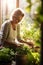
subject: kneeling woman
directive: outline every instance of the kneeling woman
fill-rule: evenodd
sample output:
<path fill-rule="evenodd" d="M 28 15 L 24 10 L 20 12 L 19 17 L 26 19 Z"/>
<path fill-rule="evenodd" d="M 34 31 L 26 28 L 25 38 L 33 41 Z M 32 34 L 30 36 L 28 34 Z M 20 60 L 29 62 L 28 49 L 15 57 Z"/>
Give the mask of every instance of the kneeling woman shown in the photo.
<path fill-rule="evenodd" d="M 18 8 L 14 11 L 13 10 L 12 16 L 11 14 L 10 20 L 5 21 L 2 25 L 2 29 L 1 27 L 2 31 L 1 29 L 2 33 L 2 37 L 1 41 L 2 45 L 6 47 L 12 48 L 16 49 L 15 48 L 21 45 L 19 43 L 18 45 L 15 41 L 15 37 L 19 42 L 23 43 L 27 43 L 28 45 L 32 45 L 33 47 L 33 43 L 31 42 L 27 42 L 20 39 L 20 36 L 18 31 L 21 31 L 17 28 L 21 28 L 20 27 L 18 24 L 22 19 L 24 16 L 24 14 L 22 10 Z"/>

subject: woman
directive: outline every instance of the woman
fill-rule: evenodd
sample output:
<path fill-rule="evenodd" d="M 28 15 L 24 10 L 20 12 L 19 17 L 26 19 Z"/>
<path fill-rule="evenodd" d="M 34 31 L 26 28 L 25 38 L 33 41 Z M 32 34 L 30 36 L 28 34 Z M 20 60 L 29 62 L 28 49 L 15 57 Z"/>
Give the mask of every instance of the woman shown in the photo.
<path fill-rule="evenodd" d="M 20 28 L 18 23 L 21 21 L 24 15 L 23 11 L 21 9 L 17 8 L 14 12 L 13 10 L 12 16 L 11 14 L 10 20 L 6 21 L 2 24 L 2 37 L 1 42 L 3 46 L 13 48 L 20 46 L 20 44 L 17 44 L 15 40 L 15 38 L 20 42 L 22 43 L 26 43 L 33 46 L 33 43 L 31 42 L 27 42 L 20 39 L 20 36 L 18 31 L 21 31 L 17 28 Z"/>

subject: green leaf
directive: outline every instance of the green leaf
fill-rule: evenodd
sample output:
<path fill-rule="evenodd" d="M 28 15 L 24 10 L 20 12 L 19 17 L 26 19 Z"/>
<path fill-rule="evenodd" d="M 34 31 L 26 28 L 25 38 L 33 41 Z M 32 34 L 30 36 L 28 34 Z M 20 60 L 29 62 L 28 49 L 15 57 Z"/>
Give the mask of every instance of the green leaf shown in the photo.
<path fill-rule="evenodd" d="M 29 3 L 31 3 L 31 0 L 25 0 Z"/>
<path fill-rule="evenodd" d="M 39 14 L 37 18 L 38 23 L 39 22 L 43 22 L 43 15 Z"/>
<path fill-rule="evenodd" d="M 28 11 L 28 14 L 31 10 L 31 5 L 28 5 L 25 9 L 27 13 Z"/>

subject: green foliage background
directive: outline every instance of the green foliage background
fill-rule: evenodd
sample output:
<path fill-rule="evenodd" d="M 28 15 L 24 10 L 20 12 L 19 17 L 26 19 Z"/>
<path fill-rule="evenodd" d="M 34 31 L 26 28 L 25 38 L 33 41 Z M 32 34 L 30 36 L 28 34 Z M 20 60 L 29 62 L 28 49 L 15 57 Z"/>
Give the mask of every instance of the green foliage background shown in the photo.
<path fill-rule="evenodd" d="M 38 13 L 34 14 L 34 18 L 33 19 L 31 15 L 30 17 L 33 21 L 33 24 L 30 20 L 29 22 L 29 17 L 27 16 L 24 20 L 23 22 L 22 20 L 21 27 L 21 31 L 22 35 L 21 33 L 21 38 L 27 41 L 28 39 L 29 41 L 29 39 L 34 41 L 35 43 L 35 45 L 39 45 L 40 47 L 40 41 L 41 33 L 40 26 L 40 22 L 43 21 L 43 15 L 41 15 L 40 11 L 41 13 L 41 4 L 37 6 L 39 7 L 36 8 L 36 12 Z M 29 14 L 30 14 L 32 5 L 33 5 L 36 3 L 42 3 L 40 2 L 42 1 L 38 0 L 39 1 L 35 0 L 35 3 L 31 3 L 33 2 L 30 0 L 26 0 L 29 5 L 26 7 L 25 8 L 26 13 Z M 29 23 L 30 22 L 32 23 Z"/>

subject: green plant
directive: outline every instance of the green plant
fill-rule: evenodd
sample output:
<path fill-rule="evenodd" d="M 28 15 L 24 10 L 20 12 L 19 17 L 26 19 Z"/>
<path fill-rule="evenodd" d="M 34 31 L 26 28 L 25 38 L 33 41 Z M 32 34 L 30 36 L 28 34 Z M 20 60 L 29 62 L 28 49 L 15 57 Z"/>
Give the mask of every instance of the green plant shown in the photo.
<path fill-rule="evenodd" d="M 23 45 L 22 45 L 16 49 L 16 53 L 22 55 L 26 55 L 30 52 L 28 47 Z"/>
<path fill-rule="evenodd" d="M 0 50 L 0 62 L 8 62 L 12 61 L 14 55 L 14 51 L 11 49 L 7 48 L 3 48 L 1 49 Z"/>
<path fill-rule="evenodd" d="M 27 57 L 27 62 L 28 60 L 27 65 L 40 65 L 40 54 L 36 52 L 31 52 L 31 54 L 28 54 Z"/>
<path fill-rule="evenodd" d="M 21 46 L 21 47 L 19 47 L 16 49 L 17 55 L 16 55 L 16 62 L 18 61 L 18 62 L 20 61 L 20 62 L 26 62 L 24 65 L 26 64 L 26 65 L 39 65 L 40 64 L 40 54 L 38 52 L 36 53 L 36 52 L 33 52 L 31 51 L 32 50 L 27 47 L 27 46 Z M 23 60 L 24 56 L 25 56 L 25 59 L 26 61 Z M 21 63 L 23 65 L 23 64 Z M 19 61 L 18 60 L 19 60 Z M 21 61 L 20 60 L 21 60 Z"/>
<path fill-rule="evenodd" d="M 16 65 L 27 65 L 27 54 L 30 52 L 28 47 L 23 45 L 22 45 L 16 49 Z"/>

